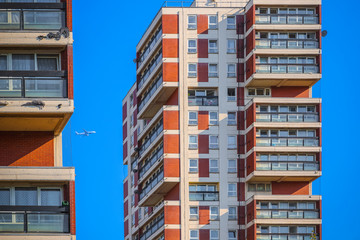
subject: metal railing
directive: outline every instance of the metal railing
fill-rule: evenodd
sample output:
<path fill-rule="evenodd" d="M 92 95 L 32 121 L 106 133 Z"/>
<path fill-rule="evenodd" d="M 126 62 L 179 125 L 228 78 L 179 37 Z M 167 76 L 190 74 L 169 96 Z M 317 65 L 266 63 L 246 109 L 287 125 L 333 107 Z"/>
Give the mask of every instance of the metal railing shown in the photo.
<path fill-rule="evenodd" d="M 208 1 L 165 1 L 162 6 L 163 7 L 239 7 L 244 8 L 244 3 L 248 3 L 248 1 L 227 1 L 225 2 L 221 1 L 217 2 L 213 1 L 214 2 Z"/>
<path fill-rule="evenodd" d="M 309 209 L 257 209 L 256 217 L 262 219 L 319 219 L 319 210 Z"/>
<path fill-rule="evenodd" d="M 139 178 L 143 177 L 148 170 L 155 164 L 155 162 L 162 158 L 164 152 L 163 150 L 163 146 L 159 149 L 154 153 L 153 153 L 151 157 L 147 159 L 144 165 L 139 170 Z"/>
<path fill-rule="evenodd" d="M 190 191 L 189 194 L 189 200 L 192 201 L 219 201 L 219 192 L 217 191 Z"/>
<path fill-rule="evenodd" d="M 257 233 L 256 236 L 256 240 L 312 240 L 312 234 L 307 233 L 307 234 L 290 234 L 284 233 L 286 234 L 274 233 L 267 233 L 269 234 L 261 233 Z M 316 235 L 316 239 L 319 239 L 319 235 L 317 233 Z"/>
<path fill-rule="evenodd" d="M 218 106 L 218 97 L 216 96 L 210 96 L 208 97 L 204 96 L 200 97 L 200 96 L 195 97 L 189 96 L 188 99 L 188 105 L 191 106 Z"/>
<path fill-rule="evenodd" d="M 63 27 L 65 27 L 65 15 L 64 11 L 60 10 L 38 10 L 23 9 L 19 10 L 0 10 L 0 30 L 58 30 Z"/>
<path fill-rule="evenodd" d="M 145 240 L 147 239 L 159 229 L 163 226 L 164 226 L 164 216 L 162 212 L 162 217 L 155 222 L 151 224 L 149 228 L 141 235 L 140 236 L 140 240 Z"/>
<path fill-rule="evenodd" d="M 49 213 L 37 212 L 19 211 L 11 212 L 0 212 L 0 232 L 3 233 L 65 233 L 69 233 L 69 226 L 70 228 L 69 219 L 69 213 Z"/>
<path fill-rule="evenodd" d="M 158 88 L 162 85 L 163 80 L 162 75 L 162 73 L 160 73 L 156 80 L 153 83 L 150 87 L 148 91 L 144 94 L 144 97 L 139 104 L 138 111 L 139 112 L 141 111 L 146 104 L 154 94 Z"/>
<path fill-rule="evenodd" d="M 319 23 L 319 19 L 318 15 L 314 14 L 256 14 L 255 19 L 255 23 L 258 24 L 317 24 Z"/>
<path fill-rule="evenodd" d="M 319 162 L 303 161 L 256 161 L 256 170 L 261 171 L 318 171 L 319 169 Z"/>
<path fill-rule="evenodd" d="M 256 39 L 256 48 L 262 48 L 269 49 L 267 48 L 280 49 L 315 49 L 319 48 L 319 43 L 317 40 L 309 39 Z"/>
<path fill-rule="evenodd" d="M 140 78 L 138 85 L 138 89 L 142 88 L 142 87 L 148 79 L 149 77 L 155 69 L 160 62 L 162 62 L 162 49 L 160 49 L 156 56 L 154 58 L 149 64 L 147 68 L 143 71 L 143 73 Z"/>
<path fill-rule="evenodd" d="M 260 113 L 256 113 L 256 121 L 259 122 L 319 122 L 319 114 L 309 113 L 272 113 L 258 112 Z"/>
<path fill-rule="evenodd" d="M 150 42 L 149 42 L 140 56 L 138 62 L 138 66 L 139 68 L 149 55 L 151 51 L 152 50 L 153 50 L 155 46 L 159 39 L 161 39 L 162 33 L 162 25 L 160 25 L 155 34 L 151 37 Z"/>
<path fill-rule="evenodd" d="M 315 147 L 319 146 L 319 138 L 307 137 L 294 137 L 290 138 L 286 137 L 256 137 L 256 146 L 263 146 L 268 147 L 266 146 L 279 147 L 287 147 L 285 146 L 292 147 L 300 147 L 304 146 L 309 147 Z"/>
<path fill-rule="evenodd" d="M 161 124 L 151 130 L 151 134 L 149 135 L 148 136 L 139 149 L 139 153 L 140 155 L 146 151 L 146 150 L 155 140 L 162 132 L 163 130 L 163 122 L 161 122 Z"/>
<path fill-rule="evenodd" d="M 272 63 L 266 64 L 262 63 L 258 63 L 257 65 L 256 63 L 256 73 L 274 73 L 281 74 L 288 73 L 292 74 L 311 73 L 319 73 L 319 66 L 314 64 L 270 64 Z"/>
<path fill-rule="evenodd" d="M 63 98 L 67 98 L 67 79 L 60 77 L 0 77 L 0 98 Z"/>
<path fill-rule="evenodd" d="M 154 189 L 159 182 L 163 180 L 164 176 L 164 172 L 163 167 L 160 172 L 159 172 L 155 175 L 151 177 L 151 181 L 147 184 L 144 187 L 141 191 L 139 195 L 139 199 L 142 200 L 145 196 L 147 194 L 153 189 Z"/>

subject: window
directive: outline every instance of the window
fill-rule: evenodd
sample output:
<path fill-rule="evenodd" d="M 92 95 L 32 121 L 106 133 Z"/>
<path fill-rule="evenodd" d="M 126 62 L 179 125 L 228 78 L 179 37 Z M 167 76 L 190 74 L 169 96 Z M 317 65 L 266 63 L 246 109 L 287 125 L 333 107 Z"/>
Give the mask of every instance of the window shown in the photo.
<path fill-rule="evenodd" d="M 61 188 L 57 188 L 51 187 L 53 188 L 27 187 L 14 187 L 10 188 L 6 188 L 0 189 L 0 205 L 12 205 L 23 206 L 61 206 L 62 202 L 62 193 Z"/>
<path fill-rule="evenodd" d="M 131 134 L 131 146 L 134 146 L 134 134 Z"/>
<path fill-rule="evenodd" d="M 209 47 L 208 52 L 211 53 L 218 53 L 218 47 L 217 40 L 209 40 Z"/>
<path fill-rule="evenodd" d="M 37 55 L 37 69 L 40 71 L 57 71 L 58 69 L 58 56 L 54 55 Z"/>
<path fill-rule="evenodd" d="M 131 114 L 130 121 L 130 126 L 131 128 L 134 124 L 134 114 Z"/>
<path fill-rule="evenodd" d="M 188 53 L 196 53 L 197 51 L 197 41 L 194 39 L 189 39 L 188 42 Z"/>
<path fill-rule="evenodd" d="M 190 230 L 190 240 L 199 240 L 199 231 L 197 230 Z"/>
<path fill-rule="evenodd" d="M 237 148 L 236 143 L 236 136 L 228 136 L 228 149 L 235 149 Z"/>
<path fill-rule="evenodd" d="M 219 230 L 210 230 L 210 240 L 219 240 Z"/>
<path fill-rule="evenodd" d="M 189 15 L 188 18 L 188 29 L 197 29 L 197 16 L 195 15 Z"/>
<path fill-rule="evenodd" d="M 10 205 L 10 189 L 0 189 L 0 205 Z"/>
<path fill-rule="evenodd" d="M 271 91 L 270 88 L 249 88 L 248 91 L 248 96 L 269 96 L 271 95 Z"/>
<path fill-rule="evenodd" d="M 218 125 L 218 112 L 209 112 L 209 125 Z"/>
<path fill-rule="evenodd" d="M 235 16 L 227 16 L 227 28 L 228 30 L 232 30 L 236 29 L 236 21 Z"/>
<path fill-rule="evenodd" d="M 142 218 L 142 208 L 140 207 L 138 211 L 138 216 L 139 222 Z"/>
<path fill-rule="evenodd" d="M 136 225 L 135 224 L 135 214 L 132 214 L 132 226 Z"/>
<path fill-rule="evenodd" d="M 228 161 L 228 173 L 236 173 L 237 171 L 237 164 L 235 159 L 231 159 L 229 160 Z"/>
<path fill-rule="evenodd" d="M 217 16 L 215 15 L 209 15 L 209 29 L 217 29 Z"/>
<path fill-rule="evenodd" d="M 227 124 L 230 125 L 236 125 L 236 113 L 234 112 L 228 112 L 228 120 Z"/>
<path fill-rule="evenodd" d="M 219 171 L 218 160 L 216 159 L 210 159 L 209 162 L 209 172 L 212 173 L 218 173 Z"/>
<path fill-rule="evenodd" d="M 236 183 L 228 183 L 228 197 L 236 197 L 237 194 Z"/>
<path fill-rule="evenodd" d="M 257 183 L 255 184 L 249 184 L 248 187 L 248 191 L 253 192 L 270 192 L 271 190 L 271 184 Z"/>
<path fill-rule="evenodd" d="M 216 135 L 210 135 L 209 138 L 209 148 L 212 149 L 218 149 L 219 145 L 218 147 L 218 136 Z"/>
<path fill-rule="evenodd" d="M 198 171 L 198 159 L 190 159 L 189 162 L 189 172 L 192 173 L 197 173 Z"/>
<path fill-rule="evenodd" d="M 133 194 L 131 198 L 131 206 L 134 206 L 135 204 L 135 194 Z"/>
<path fill-rule="evenodd" d="M 236 53 L 236 40 L 234 39 L 228 39 L 227 42 L 227 52 L 228 54 L 232 54 Z"/>
<path fill-rule="evenodd" d="M 134 93 L 135 92 L 131 93 L 130 98 L 130 109 L 133 105 Z"/>
<path fill-rule="evenodd" d="M 236 93 L 235 88 L 228 88 L 227 91 L 227 101 L 236 101 Z"/>
<path fill-rule="evenodd" d="M 228 210 L 228 220 L 237 220 L 237 210 L 236 212 L 237 208 L 235 207 L 229 207 Z"/>
<path fill-rule="evenodd" d="M 188 124 L 191 125 L 197 125 L 198 123 L 198 113 L 196 112 L 189 112 L 189 120 Z"/>
<path fill-rule="evenodd" d="M 19 188 L 15 188 L 15 205 L 36 206 L 37 204 L 38 206 L 38 201 L 37 188 L 25 188 L 17 187 Z"/>
<path fill-rule="evenodd" d="M 189 149 L 197 149 L 198 147 L 198 136 L 196 135 L 190 135 L 189 138 Z"/>
<path fill-rule="evenodd" d="M 198 207 L 190 207 L 190 220 L 197 220 L 199 219 L 198 212 Z"/>
<path fill-rule="evenodd" d="M 35 65 L 34 54 L 12 54 L 12 70 L 35 70 Z"/>
<path fill-rule="evenodd" d="M 236 65 L 234 64 L 228 64 L 227 67 L 227 77 L 231 78 L 236 77 Z"/>
<path fill-rule="evenodd" d="M 237 240 L 236 233 L 235 229 L 234 231 L 228 231 L 228 240 Z"/>
<path fill-rule="evenodd" d="M 216 64 L 209 64 L 209 73 L 208 73 L 209 75 L 207 76 L 212 77 L 217 77 L 218 75 L 218 65 Z"/>
<path fill-rule="evenodd" d="M 197 64 L 195 63 L 189 63 L 188 66 L 188 77 L 197 77 Z"/>
<path fill-rule="evenodd" d="M 211 206 L 210 209 L 210 220 L 219 220 L 219 207 L 215 206 Z"/>
<path fill-rule="evenodd" d="M 191 184 L 193 185 L 189 185 L 189 200 L 192 201 L 218 201 L 219 199 L 219 195 L 217 191 L 217 185 L 213 184 L 201 184 L 195 185 L 197 184 Z"/>

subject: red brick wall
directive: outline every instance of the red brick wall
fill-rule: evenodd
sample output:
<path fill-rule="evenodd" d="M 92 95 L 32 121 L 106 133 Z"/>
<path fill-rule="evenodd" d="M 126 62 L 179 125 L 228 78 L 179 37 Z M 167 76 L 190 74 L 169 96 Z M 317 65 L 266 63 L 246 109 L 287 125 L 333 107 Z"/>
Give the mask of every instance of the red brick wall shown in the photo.
<path fill-rule="evenodd" d="M 277 195 L 307 195 L 310 193 L 309 190 L 309 182 L 272 182 L 272 194 Z"/>
<path fill-rule="evenodd" d="M 247 210 L 247 223 L 249 223 L 253 220 L 255 219 L 256 211 L 256 203 L 257 202 L 253 201 L 251 202 L 246 206 Z"/>
<path fill-rule="evenodd" d="M 178 130 L 179 128 L 179 111 L 164 111 L 163 113 L 163 117 L 164 129 L 167 130 Z"/>
<path fill-rule="evenodd" d="M 171 15 L 163 15 L 162 18 L 162 32 L 165 34 L 175 34 L 179 33 L 178 26 L 178 15 L 173 14 Z"/>
<path fill-rule="evenodd" d="M 123 121 L 126 119 L 127 115 L 127 103 L 126 101 L 122 107 L 122 113 Z"/>
<path fill-rule="evenodd" d="M 242 39 L 238 39 L 237 42 L 237 48 L 236 50 L 237 54 L 237 58 L 244 58 L 244 40 Z"/>
<path fill-rule="evenodd" d="M 0 132 L 0 166 L 54 166 L 54 132 Z"/>
<path fill-rule="evenodd" d="M 179 153 L 179 147 L 180 149 L 179 140 L 179 135 L 177 134 L 165 134 L 164 137 L 164 153 Z"/>
<path fill-rule="evenodd" d="M 208 34 L 208 16 L 206 15 L 198 15 L 197 18 L 197 33 L 200 34 Z"/>
<path fill-rule="evenodd" d="M 210 230 L 208 229 L 200 229 L 199 232 L 199 240 L 209 240 L 210 238 Z"/>
<path fill-rule="evenodd" d="M 198 130 L 208 130 L 209 128 L 209 115 L 207 111 L 199 111 L 198 114 Z"/>
<path fill-rule="evenodd" d="M 246 150 L 249 151 L 255 146 L 256 138 L 256 132 L 255 128 L 252 128 L 246 135 Z"/>
<path fill-rule="evenodd" d="M 244 87 L 238 87 L 237 90 L 237 106 L 244 106 L 244 97 L 245 99 L 244 92 Z"/>
<path fill-rule="evenodd" d="M 271 93 L 272 97 L 288 97 L 305 98 L 309 98 L 309 87 L 272 87 L 271 89 Z"/>
<path fill-rule="evenodd" d="M 208 58 L 208 39 L 198 39 L 198 58 Z"/>
<path fill-rule="evenodd" d="M 178 82 L 179 78 L 178 80 L 179 65 L 178 63 L 164 62 L 163 65 L 163 81 L 166 82 Z"/>
<path fill-rule="evenodd" d="M 179 53 L 178 49 L 179 43 L 178 39 L 168 39 L 164 38 L 162 43 L 163 47 L 163 57 L 166 58 L 177 58 L 179 57 Z"/>
<path fill-rule="evenodd" d="M 245 113 L 244 111 L 241 111 L 237 112 L 237 129 L 240 130 L 245 130 L 245 120 L 244 122 L 245 117 Z"/>
<path fill-rule="evenodd" d="M 124 223 L 124 237 L 126 237 L 129 233 L 129 222 L 127 219 Z"/>
<path fill-rule="evenodd" d="M 246 111 L 246 128 L 247 128 L 252 125 L 255 121 L 256 117 L 256 109 L 255 104 L 252 104 Z"/>
<path fill-rule="evenodd" d="M 76 235 L 76 223 L 75 206 L 75 181 L 70 181 L 69 184 L 69 194 L 70 202 L 69 200 L 70 206 L 70 232 L 72 235 Z"/>
<path fill-rule="evenodd" d="M 127 122 L 125 122 L 125 124 L 123 126 L 123 140 L 125 140 L 127 136 Z"/>
<path fill-rule="evenodd" d="M 255 6 L 252 6 L 248 11 L 246 14 L 246 31 L 247 31 L 254 25 L 255 21 Z"/>
<path fill-rule="evenodd" d="M 246 159 L 246 169 L 247 167 L 246 172 L 246 176 L 247 176 L 253 172 L 255 171 L 256 165 L 256 156 L 255 152 L 251 153 Z"/>
<path fill-rule="evenodd" d="M 207 135 L 199 135 L 198 138 L 198 153 L 202 153 L 206 154 L 209 153 L 209 136 Z"/>
<path fill-rule="evenodd" d="M 247 231 L 247 240 L 256 240 L 256 224 L 253 225 L 248 228 L 247 227 L 246 233 Z"/>
<path fill-rule="evenodd" d="M 199 206 L 199 224 L 204 225 L 204 224 L 208 224 L 210 223 L 209 221 L 210 217 L 209 206 Z"/>
<path fill-rule="evenodd" d="M 123 184 L 123 193 L 125 199 L 128 195 L 128 181 L 126 180 Z"/>
<path fill-rule="evenodd" d="M 198 82 L 208 82 L 208 63 L 198 63 Z"/>
<path fill-rule="evenodd" d="M 244 69 L 245 64 L 243 63 L 238 63 L 237 66 L 237 82 L 242 82 L 246 81 L 244 79 L 245 76 Z"/>
<path fill-rule="evenodd" d="M 255 50 L 255 30 L 254 30 L 249 33 L 249 34 L 246 38 L 246 55 L 248 55 L 254 48 Z"/>
<path fill-rule="evenodd" d="M 124 203 L 124 219 L 128 214 L 128 201 L 127 199 Z"/>
<path fill-rule="evenodd" d="M 239 206 L 238 209 L 238 224 L 241 225 L 245 225 L 245 206 Z"/>
<path fill-rule="evenodd" d="M 179 159 L 171 158 L 165 158 L 164 161 L 164 177 L 179 177 L 180 175 L 180 169 L 179 171 L 180 166 Z"/>
<path fill-rule="evenodd" d="M 168 192 L 164 198 L 164 200 L 168 200 L 166 201 L 172 200 L 177 201 L 175 200 L 180 200 L 179 195 L 179 184 L 176 184 L 178 185 L 174 185 L 176 186 L 174 187 Z"/>
<path fill-rule="evenodd" d="M 237 15 L 236 18 L 236 22 L 237 34 L 244 34 L 244 23 L 245 19 L 244 15 Z"/>
<path fill-rule="evenodd" d="M 209 159 L 199 159 L 198 169 L 199 173 L 199 177 L 209 177 Z"/>
<path fill-rule="evenodd" d="M 128 150 L 127 143 L 126 141 L 123 145 L 123 159 L 125 159 L 128 155 Z"/>
<path fill-rule="evenodd" d="M 165 224 L 180 224 L 180 206 L 164 206 L 164 216 Z"/>
<path fill-rule="evenodd" d="M 181 238 L 181 234 L 180 229 L 165 229 L 165 239 L 178 240 L 182 239 Z"/>
<path fill-rule="evenodd" d="M 171 96 L 166 103 L 166 105 L 178 105 L 178 90 L 177 88 Z"/>
<path fill-rule="evenodd" d="M 251 56 L 246 62 L 246 79 L 250 78 L 255 72 L 255 54 Z"/>

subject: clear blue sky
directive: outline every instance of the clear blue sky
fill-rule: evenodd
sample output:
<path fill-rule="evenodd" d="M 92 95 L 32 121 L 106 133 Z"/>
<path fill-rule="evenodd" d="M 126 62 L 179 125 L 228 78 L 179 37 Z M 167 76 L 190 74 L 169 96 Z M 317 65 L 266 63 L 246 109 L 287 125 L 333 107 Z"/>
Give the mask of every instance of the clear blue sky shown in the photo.
<path fill-rule="evenodd" d="M 123 239 L 123 208 L 122 181 L 128 171 L 122 165 L 122 133 L 121 102 L 127 91 L 135 80 L 135 47 L 142 34 L 162 4 L 163 0 L 139 0 L 135 2 L 114 0 L 100 1 L 83 1 L 73 0 L 74 46 L 74 61 L 75 113 L 63 133 L 64 149 L 64 165 L 76 167 L 77 240 L 96 240 L 100 239 L 115 240 Z M 323 240 L 342 239 L 352 240 L 359 239 L 358 233 L 360 209 L 356 204 L 359 200 L 358 180 L 360 165 L 359 148 L 355 126 L 359 124 L 360 112 L 355 109 L 355 104 L 359 103 L 360 89 L 359 64 L 358 57 L 360 45 L 356 43 L 359 39 L 359 13 L 354 11 L 360 8 L 360 1 L 352 0 L 344 2 L 332 0 L 323 0 L 323 29 L 328 30 L 328 36 L 323 39 L 323 78 L 314 89 L 314 97 L 323 97 L 323 177 L 313 185 L 314 194 L 323 194 Z M 98 134 L 88 137 L 81 137 L 73 135 L 75 130 L 79 131 L 83 129 L 96 130 Z"/>

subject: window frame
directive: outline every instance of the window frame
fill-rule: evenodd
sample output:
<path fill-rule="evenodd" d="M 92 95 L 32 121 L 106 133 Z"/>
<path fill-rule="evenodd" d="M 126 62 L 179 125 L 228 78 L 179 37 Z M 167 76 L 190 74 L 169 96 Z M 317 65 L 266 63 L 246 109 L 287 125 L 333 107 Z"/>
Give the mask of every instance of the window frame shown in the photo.
<path fill-rule="evenodd" d="M 189 209 L 189 220 L 191 221 L 195 221 L 199 220 L 199 207 L 197 206 L 190 206 Z M 196 209 L 196 214 L 192 214 L 191 212 L 191 209 Z"/>
<path fill-rule="evenodd" d="M 236 88 L 227 88 L 227 101 L 230 102 L 235 102 L 236 100 Z M 230 90 L 233 89 L 234 91 L 234 96 L 229 96 L 229 90 Z"/>
<path fill-rule="evenodd" d="M 209 149 L 215 150 L 219 149 L 219 136 L 217 135 L 209 135 Z M 211 139 L 217 139 L 217 143 L 213 143 L 212 144 Z"/>
<path fill-rule="evenodd" d="M 236 126 L 237 124 L 237 116 L 236 112 L 228 112 L 227 115 L 227 125 L 230 126 Z M 232 114 L 234 114 L 234 119 L 229 120 L 230 118 L 228 117 Z"/>
<path fill-rule="evenodd" d="M 188 63 L 187 74 L 188 72 L 187 76 L 188 74 L 188 78 L 196 78 L 197 76 L 197 63 Z M 195 66 L 195 70 L 190 70 L 190 66 Z"/>
<path fill-rule="evenodd" d="M 216 78 L 218 77 L 218 73 L 219 69 L 218 68 L 218 64 L 214 63 L 209 63 L 208 70 L 208 77 L 211 78 Z M 216 67 L 216 71 L 212 71 L 211 68 L 212 67 L 214 66 Z"/>
<path fill-rule="evenodd" d="M 208 239 L 213 240 L 219 240 L 220 239 L 220 235 L 219 230 L 215 229 L 211 229 L 209 234 L 210 236 L 209 235 L 210 238 Z M 212 237 L 212 232 L 217 232 L 217 236 L 219 237 Z"/>
<path fill-rule="evenodd" d="M 227 78 L 236 78 L 236 64 L 234 63 L 228 63 L 227 66 Z M 234 71 L 232 72 L 230 72 L 229 68 L 230 66 L 234 66 Z"/>
<path fill-rule="evenodd" d="M 219 160 L 217 159 L 209 159 L 209 173 L 219 173 Z M 216 167 L 211 166 L 212 161 L 213 162 L 216 162 Z"/>
<path fill-rule="evenodd" d="M 228 197 L 236 197 L 237 195 L 237 185 L 238 184 L 234 183 L 230 182 L 232 183 L 228 183 L 228 186 L 227 191 Z M 230 186 L 234 186 L 234 189 L 236 190 L 230 190 Z"/>
<path fill-rule="evenodd" d="M 192 240 L 199 240 L 199 230 L 195 229 L 190 229 L 189 232 L 189 239 Z M 196 232 L 197 237 L 196 235 L 196 237 L 192 237 L 191 234 L 192 232 Z"/>
<path fill-rule="evenodd" d="M 229 206 L 228 209 L 228 220 L 232 221 L 233 220 L 237 220 L 237 207 L 235 206 Z M 235 212 L 230 214 L 230 209 L 235 209 Z"/>
<path fill-rule="evenodd" d="M 227 54 L 236 54 L 236 39 L 227 39 Z M 234 44 L 234 48 L 230 48 L 229 46 L 232 41 Z"/>
<path fill-rule="evenodd" d="M 189 111 L 188 114 L 188 125 L 190 126 L 194 126 L 198 125 L 198 112 L 196 111 Z M 191 112 L 192 113 L 195 113 L 196 118 L 192 120 L 190 117 Z"/>
<path fill-rule="evenodd" d="M 199 165 L 198 159 L 192 158 L 190 158 L 189 161 L 189 173 L 198 173 L 198 169 Z M 196 167 L 192 166 L 191 167 L 191 163 L 192 161 L 196 162 Z"/>
<path fill-rule="evenodd" d="M 218 221 L 219 219 L 220 211 L 219 213 L 220 209 L 219 211 L 219 206 L 210 206 L 209 209 L 209 219 L 212 221 Z M 214 214 L 213 215 L 212 211 L 213 209 L 217 209 L 216 211 L 218 212 Z"/>
<path fill-rule="evenodd" d="M 198 135 L 189 135 L 189 139 L 187 140 L 189 140 L 189 144 L 188 148 L 191 149 L 198 149 Z M 196 143 L 191 143 L 190 139 L 192 138 L 193 136 L 195 140 L 196 138 Z M 190 145 L 193 144 L 193 146 Z"/>
<path fill-rule="evenodd" d="M 227 19 L 227 30 L 236 30 L 236 16 L 233 15 L 229 16 L 228 14 Z M 229 19 L 234 19 L 234 23 L 229 23 Z"/>
<path fill-rule="evenodd" d="M 188 39 L 188 53 L 191 54 L 196 54 L 197 52 L 197 40 L 195 39 Z M 195 47 L 190 47 L 190 41 L 194 41 L 195 43 Z"/>
<path fill-rule="evenodd" d="M 218 112 L 216 111 L 209 111 L 209 125 L 213 126 L 217 126 L 219 121 Z M 215 113 L 216 115 L 216 119 L 212 119 L 212 114 L 210 113 Z"/>
<path fill-rule="evenodd" d="M 218 40 L 214 39 L 209 39 L 208 42 L 208 53 L 211 54 L 218 54 Z M 210 46 L 212 45 L 211 44 L 212 42 L 216 44 L 216 47 L 215 48 Z"/>
<path fill-rule="evenodd" d="M 236 135 L 228 135 L 228 137 L 227 148 L 231 150 L 237 149 L 237 140 Z M 230 141 L 229 140 L 231 139 L 234 138 L 234 144 L 232 145 L 230 145 Z"/>
<path fill-rule="evenodd" d="M 211 30 L 217 30 L 218 28 L 218 16 L 216 15 L 208 15 L 208 29 Z M 212 17 L 215 17 L 215 23 L 212 23 L 211 21 Z"/>
<path fill-rule="evenodd" d="M 234 174 L 232 173 L 237 173 L 237 160 L 235 159 L 228 159 L 228 173 Z M 235 163 L 235 167 L 230 167 L 230 161 L 234 161 Z M 230 170 L 230 169 L 234 169 L 235 170 Z"/>
<path fill-rule="evenodd" d="M 191 14 L 187 16 L 187 29 L 190 30 L 196 30 L 197 28 L 197 15 L 196 15 Z M 194 17 L 194 23 L 190 23 L 190 17 Z M 190 27 L 191 26 L 193 27 Z"/>

